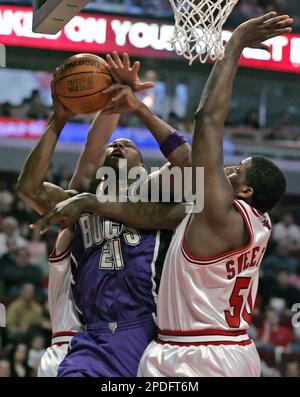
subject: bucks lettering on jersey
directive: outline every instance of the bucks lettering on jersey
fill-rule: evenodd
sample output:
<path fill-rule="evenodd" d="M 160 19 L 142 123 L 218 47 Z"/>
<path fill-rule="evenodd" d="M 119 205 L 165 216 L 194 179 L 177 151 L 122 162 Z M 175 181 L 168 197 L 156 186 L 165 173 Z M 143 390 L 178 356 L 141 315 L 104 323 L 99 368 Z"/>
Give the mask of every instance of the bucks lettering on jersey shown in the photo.
<path fill-rule="evenodd" d="M 172 236 L 172 232 L 136 230 L 113 220 L 106 219 L 99 215 L 88 213 L 84 213 L 75 227 L 75 236 L 72 247 L 73 296 L 76 306 L 83 316 L 86 323 L 91 324 L 101 321 L 110 322 L 114 321 L 129 320 L 151 313 L 156 312 L 157 291 L 165 255 Z"/>

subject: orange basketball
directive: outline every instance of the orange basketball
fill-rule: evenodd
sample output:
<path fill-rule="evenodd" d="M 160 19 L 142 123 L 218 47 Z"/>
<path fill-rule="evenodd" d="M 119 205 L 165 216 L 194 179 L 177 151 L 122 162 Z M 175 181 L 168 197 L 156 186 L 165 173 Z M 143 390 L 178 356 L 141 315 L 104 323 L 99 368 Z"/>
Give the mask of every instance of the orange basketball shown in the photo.
<path fill-rule="evenodd" d="M 112 78 L 105 66 L 105 62 L 101 57 L 91 54 L 77 54 L 67 59 L 56 71 L 54 75 L 54 89 L 60 102 L 69 110 L 76 114 L 86 114 L 93 113 L 102 109 L 110 99 L 112 94 L 104 94 L 103 91 L 112 84 Z"/>

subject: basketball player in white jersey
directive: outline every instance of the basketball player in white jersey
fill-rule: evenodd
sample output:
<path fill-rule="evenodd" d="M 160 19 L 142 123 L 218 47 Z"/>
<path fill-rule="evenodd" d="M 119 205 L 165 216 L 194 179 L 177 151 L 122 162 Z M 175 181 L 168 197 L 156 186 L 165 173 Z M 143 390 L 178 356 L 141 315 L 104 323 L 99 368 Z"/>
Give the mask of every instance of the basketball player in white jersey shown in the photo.
<path fill-rule="evenodd" d="M 190 376 L 203 377 L 220 376 L 233 377 L 260 376 L 260 360 L 254 344 L 247 335 L 258 286 L 260 264 L 271 233 L 270 219 L 267 213 L 280 199 L 285 192 L 286 182 L 283 173 L 270 161 L 258 156 L 246 159 L 238 166 L 227 169 L 225 174 L 223 167 L 223 130 L 230 103 L 233 83 L 241 54 L 245 47 L 265 48 L 263 41 L 281 34 L 291 32 L 292 19 L 287 16 L 276 17 L 276 13 L 269 13 L 259 18 L 248 21 L 236 29 L 226 48 L 225 58 L 215 65 L 203 93 L 195 119 L 195 127 L 192 148 L 192 167 L 204 167 L 205 176 L 204 189 L 204 210 L 200 213 L 187 215 L 177 228 L 165 260 L 158 298 L 158 339 L 150 344 L 142 357 L 139 368 L 139 376 Z"/>
<path fill-rule="evenodd" d="M 56 377 L 59 365 L 65 357 L 67 353 L 69 344 L 73 336 L 82 330 L 82 327 L 73 304 L 71 289 L 71 275 L 70 256 L 73 234 L 68 228 L 59 233 L 54 249 L 49 258 L 49 281 L 48 294 L 49 308 L 52 330 L 52 343 L 43 356 L 38 371 L 38 377 Z"/>

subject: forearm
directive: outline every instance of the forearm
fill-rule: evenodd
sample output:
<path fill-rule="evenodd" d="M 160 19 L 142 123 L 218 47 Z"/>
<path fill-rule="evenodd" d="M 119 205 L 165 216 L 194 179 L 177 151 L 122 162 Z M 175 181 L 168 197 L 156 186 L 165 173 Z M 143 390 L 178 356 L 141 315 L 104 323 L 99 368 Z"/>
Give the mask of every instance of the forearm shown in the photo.
<path fill-rule="evenodd" d="M 58 121 L 53 115 L 49 121 L 45 132 L 38 143 L 29 155 L 22 170 L 17 183 L 19 195 L 23 197 L 30 195 L 35 195 L 42 186 L 46 176 L 54 150 L 61 132 L 64 127 L 65 123 Z"/>
<path fill-rule="evenodd" d="M 157 116 L 144 104 L 140 103 L 135 113 L 145 126 L 152 134 L 160 146 L 165 142 L 168 137 L 176 131 L 172 126 L 162 120 Z M 189 144 L 183 143 L 177 147 L 169 153 L 166 157 L 172 166 L 189 166 L 191 159 L 191 150 Z"/>
<path fill-rule="evenodd" d="M 199 107 L 197 111 L 196 124 L 200 114 L 202 120 L 206 117 L 210 122 L 219 126 L 224 124 L 226 118 L 229 110 L 234 80 L 238 69 L 238 63 L 244 47 L 240 43 L 238 35 L 233 34 L 233 35 L 226 47 L 224 59 L 215 64 L 204 90 L 202 96 Z"/>
<path fill-rule="evenodd" d="M 98 201 L 96 196 L 92 194 L 87 194 L 83 195 L 80 195 L 85 202 L 83 206 L 85 210 L 88 210 L 94 213 L 97 213 L 107 218 L 116 220 L 129 226 L 136 228 L 148 230 L 169 229 L 174 230 L 185 215 L 185 205 L 179 204 L 142 203 L 142 202 L 135 203 L 131 202 L 122 202 L 118 203 L 108 202 L 102 203 Z"/>
<path fill-rule="evenodd" d="M 160 146 L 166 138 L 176 130 L 174 128 L 162 120 L 151 111 L 147 106 L 142 103 L 140 103 L 135 113 L 145 126 L 149 129 Z"/>
<path fill-rule="evenodd" d="M 82 190 L 86 180 L 90 180 L 95 174 L 97 170 L 103 163 L 105 156 L 105 152 L 107 144 L 118 123 L 120 115 L 119 114 L 107 115 L 100 112 L 96 116 L 93 121 L 89 130 L 85 146 L 81 154 L 74 174 L 69 185 L 69 189 L 78 190 Z"/>

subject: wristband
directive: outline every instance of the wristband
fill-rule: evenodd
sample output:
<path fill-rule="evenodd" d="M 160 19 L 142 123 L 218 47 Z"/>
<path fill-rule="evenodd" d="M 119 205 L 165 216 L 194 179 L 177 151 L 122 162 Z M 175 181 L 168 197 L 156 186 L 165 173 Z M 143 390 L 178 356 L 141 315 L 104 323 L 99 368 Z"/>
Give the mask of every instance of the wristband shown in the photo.
<path fill-rule="evenodd" d="M 175 131 L 167 137 L 162 143 L 160 146 L 160 149 L 163 154 L 166 158 L 178 147 L 187 142 L 187 140 L 183 134 L 178 131 Z"/>

